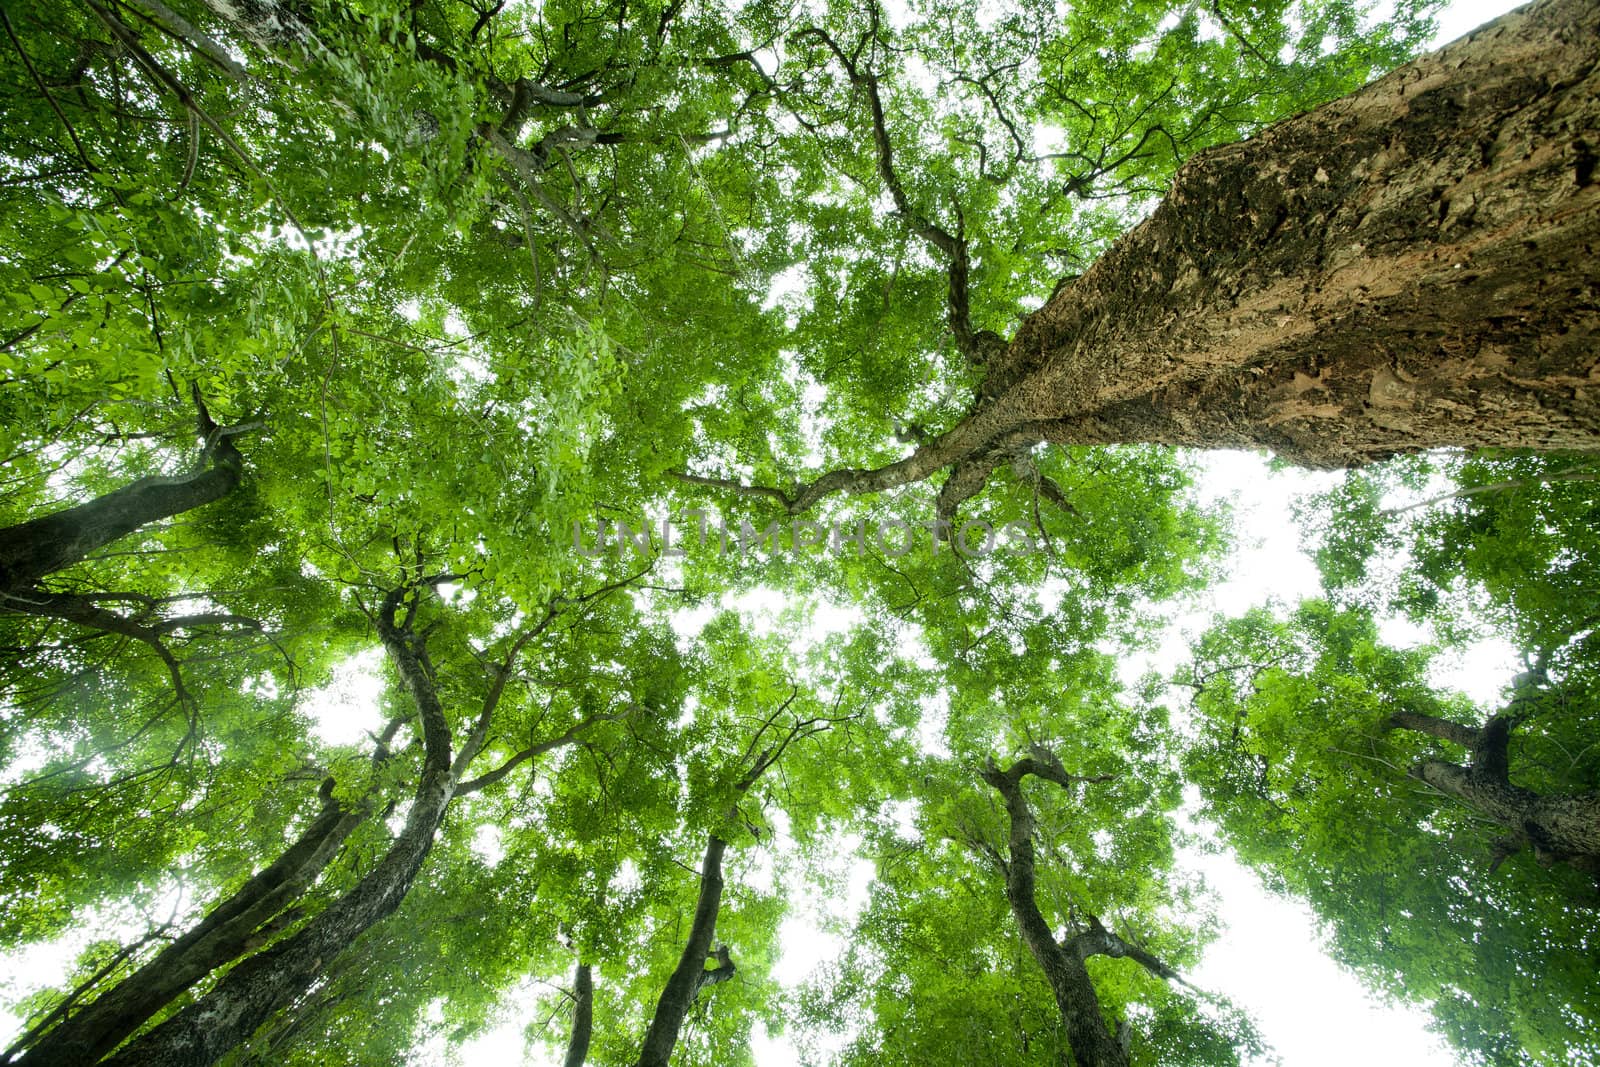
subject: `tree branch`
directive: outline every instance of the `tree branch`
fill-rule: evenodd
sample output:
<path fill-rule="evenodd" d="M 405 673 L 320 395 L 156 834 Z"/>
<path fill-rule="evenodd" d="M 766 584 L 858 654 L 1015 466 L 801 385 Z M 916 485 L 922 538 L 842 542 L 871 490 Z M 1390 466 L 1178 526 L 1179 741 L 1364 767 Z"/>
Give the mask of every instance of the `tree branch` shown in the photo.
<path fill-rule="evenodd" d="M 1129 1057 L 1105 1024 L 1099 1000 L 1082 958 L 1065 950 L 1056 940 L 1036 901 L 1035 847 L 1032 839 L 1036 820 L 1021 790 L 1021 780 L 1031 774 L 1065 786 L 1077 781 L 1106 781 L 1110 776 L 1087 778 L 1069 775 L 1053 752 L 1040 745 L 1033 745 L 1031 754 L 1002 771 L 991 757 L 979 771 L 980 777 L 1002 794 L 1009 822 L 1009 862 L 1003 864 L 1007 898 L 1023 942 L 1039 965 L 1055 996 L 1075 1062 L 1088 1067 L 1126 1067 Z"/>
<path fill-rule="evenodd" d="M 462 782 L 455 790 L 456 796 L 477 792 L 498 782 L 523 763 L 545 753 L 570 744 L 598 723 L 624 720 L 644 709 L 638 704 L 630 704 L 620 711 L 592 715 L 575 724 L 558 737 L 534 744 L 516 753 L 494 769 L 478 777 Z"/>
<path fill-rule="evenodd" d="M 796 42 L 811 38 L 819 40 L 838 60 L 853 85 L 865 91 L 870 115 L 876 169 L 900 216 L 905 219 L 912 231 L 948 258 L 947 322 L 960 351 L 973 365 L 982 365 L 1004 348 L 1004 340 L 990 331 L 973 331 L 970 317 L 968 244 L 962 231 L 960 204 L 954 204 L 959 226 L 953 234 L 913 208 L 895 164 L 877 73 L 858 64 L 855 55 L 848 55 L 827 31 L 813 25 L 795 33 L 790 40 Z M 871 25 L 862 43 L 879 32 L 879 10 L 875 1 L 869 6 Z"/>
<path fill-rule="evenodd" d="M 1387 722 L 1388 729 L 1405 729 L 1419 732 L 1472 749 L 1478 744 L 1481 732 L 1478 728 L 1467 726 L 1448 720 L 1426 714 L 1408 711 L 1398 711 L 1391 714 Z"/>
<path fill-rule="evenodd" d="M 1600 472 L 1595 471 L 1595 464 L 1591 463 L 1541 476 L 1506 480 L 1482 485 L 1466 487 L 1425 499 L 1412 504 L 1383 510 L 1378 513 L 1380 517 L 1391 517 L 1446 501 L 1481 494 L 1565 481 L 1589 481 L 1600 480 Z"/>
<path fill-rule="evenodd" d="M 794 500 L 787 494 L 776 488 L 746 485 L 735 480 L 689 474 L 684 472 L 669 472 L 669 476 L 687 484 L 730 490 L 742 494 L 777 500 L 783 507 L 786 512 L 795 513 Z"/>
<path fill-rule="evenodd" d="M 1099 917 L 1091 914 L 1087 917 L 1089 925 L 1062 944 L 1064 950 L 1074 954 L 1082 961 L 1097 955 L 1134 960 L 1157 977 L 1192 987 L 1179 973 L 1150 952 L 1127 941 L 1105 927 Z"/>
<path fill-rule="evenodd" d="M 703 970 L 699 977 L 697 992 L 705 986 L 719 984 L 731 980 L 737 969 L 731 958 L 730 948 L 725 944 L 720 944 L 710 958 L 717 960 L 718 966 L 714 968 Z"/>
<path fill-rule="evenodd" d="M 205 58 L 233 78 L 240 81 L 249 80 L 248 72 L 230 57 L 220 44 L 207 35 L 160 0 L 137 0 L 136 7 L 145 9 L 139 13 L 163 32 Z"/>

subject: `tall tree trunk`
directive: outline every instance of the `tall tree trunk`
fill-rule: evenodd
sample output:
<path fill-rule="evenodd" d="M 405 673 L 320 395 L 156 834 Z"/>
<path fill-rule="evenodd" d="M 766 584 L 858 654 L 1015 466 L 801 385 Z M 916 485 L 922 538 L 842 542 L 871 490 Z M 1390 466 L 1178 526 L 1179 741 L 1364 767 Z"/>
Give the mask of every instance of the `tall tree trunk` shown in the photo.
<path fill-rule="evenodd" d="M 1600 449 L 1600 292 L 1594 265 L 1600 237 L 1600 184 L 1595 177 L 1600 125 L 1600 6 L 1589 0 L 1543 0 L 1512 14 L 1339 100 L 1272 127 L 1248 141 L 1207 151 L 1185 164 L 1158 211 L 1026 322 L 995 372 L 1005 391 L 993 402 L 1017 426 L 1040 422 L 1045 439 L 1070 443 L 1145 441 L 1209 447 L 1269 447 L 1297 463 L 1335 468 L 1440 445 Z"/>
<path fill-rule="evenodd" d="M 1007 897 L 1024 943 L 1041 968 L 1056 1000 L 1077 1067 L 1128 1067 L 1128 1053 L 1105 1022 L 1096 990 L 1084 964 L 1085 952 L 1069 951 L 1055 940 L 1051 928 L 1038 907 L 1035 895 L 1035 852 L 1032 837 L 1035 825 L 1031 809 L 1021 791 L 1021 780 L 1031 773 L 1060 782 L 1068 779 L 1057 763 L 1036 758 L 1021 759 L 1008 770 L 1001 771 L 992 763 L 980 772 L 985 781 L 1002 793 L 1009 819 L 1008 862 L 1004 865 Z"/>
<path fill-rule="evenodd" d="M 452 767 L 449 725 L 427 670 L 423 667 L 415 637 L 392 623 L 400 592 L 390 594 L 378 614 L 378 626 L 386 651 L 416 705 L 422 725 L 424 752 L 422 771 L 404 826 L 380 863 L 358 883 L 295 934 L 238 964 L 207 994 L 104 1061 L 117 1067 L 207 1067 L 252 1035 L 266 1020 L 304 994 L 328 965 L 364 932 L 400 906 L 423 864 L 454 791 L 457 771 Z"/>
<path fill-rule="evenodd" d="M 241 483 L 243 458 L 227 436 L 218 436 L 205 452 L 203 467 L 187 475 L 147 477 L 84 503 L 0 529 L 0 605 L 12 594 L 30 590 L 41 578 L 79 562 L 92 553 L 152 522 L 171 518 L 226 497 Z M 212 434 L 218 431 L 201 407 L 201 422 Z"/>
<path fill-rule="evenodd" d="M 34 1042 L 22 1060 L 24 1064 L 93 1063 L 113 1050 L 166 1004 L 215 969 L 251 950 L 267 931 L 262 928 L 281 914 L 316 878 L 338 852 L 345 839 L 367 816 L 364 810 L 347 811 L 326 795 L 323 810 L 307 829 L 276 860 L 249 879 L 238 890 L 213 908 L 199 923 L 103 995 Z"/>
<path fill-rule="evenodd" d="M 589 964 L 580 962 L 576 967 L 574 992 L 575 1004 L 572 1028 L 567 1051 L 563 1063 L 564 1067 L 584 1067 L 592 1037 L 593 1019 L 593 991 L 592 970 Z"/>
<path fill-rule="evenodd" d="M 725 944 L 711 951 L 723 887 L 722 862 L 728 842 L 716 833 L 710 834 L 702 862 L 700 883 L 690 932 L 678 962 L 659 998 L 635 1067 L 667 1067 L 687 1013 L 702 987 L 731 980 L 737 969 Z M 733 786 L 733 794 L 741 799 L 797 738 L 815 736 L 840 720 L 823 718 L 801 719 L 796 715 L 787 728 L 777 726 L 779 719 L 789 710 L 800 691 L 796 683 L 787 699 L 768 715 L 748 743 L 741 759 L 750 762 Z M 736 801 L 725 814 L 730 823 L 741 819 Z M 713 957 L 718 965 L 709 971 L 705 965 Z"/>
<path fill-rule="evenodd" d="M 700 989 L 711 980 L 710 975 L 731 976 L 734 966 L 723 953 L 718 971 L 708 972 L 704 964 L 712 955 L 712 944 L 723 887 L 722 862 L 727 843 L 714 833 L 710 837 L 703 857 L 699 891 L 690 932 L 679 960 L 660 996 L 635 1067 L 667 1067 L 684 1021 Z"/>
<path fill-rule="evenodd" d="M 1513 714 L 1497 714 L 1479 728 L 1424 714 L 1402 711 L 1390 715 L 1389 727 L 1421 732 L 1469 749 L 1470 766 L 1437 759 L 1421 760 L 1410 772 L 1413 776 L 1466 805 L 1511 833 L 1496 846 L 1500 858 L 1528 847 L 1541 864 L 1565 863 L 1600 879 L 1600 791 L 1572 794 L 1541 794 L 1510 782 L 1509 743 L 1514 722 Z"/>
<path fill-rule="evenodd" d="M 1277 124 L 1247 141 L 1204 151 L 1184 164 L 1157 210 L 1026 320 L 1004 350 L 987 357 L 984 385 L 966 417 L 903 459 L 878 469 L 838 469 L 789 491 L 697 477 L 687 479 L 773 496 L 796 514 L 829 495 L 874 492 L 951 472 L 940 497 L 944 514 L 982 488 L 990 471 L 1035 444 L 1091 445 L 1144 442 L 1205 448 L 1267 448 L 1312 468 L 1354 466 L 1403 452 L 1450 446 L 1600 450 L 1600 288 L 1593 268 L 1600 239 L 1600 7 L 1591 0 L 1539 0 L 1330 104 Z"/>

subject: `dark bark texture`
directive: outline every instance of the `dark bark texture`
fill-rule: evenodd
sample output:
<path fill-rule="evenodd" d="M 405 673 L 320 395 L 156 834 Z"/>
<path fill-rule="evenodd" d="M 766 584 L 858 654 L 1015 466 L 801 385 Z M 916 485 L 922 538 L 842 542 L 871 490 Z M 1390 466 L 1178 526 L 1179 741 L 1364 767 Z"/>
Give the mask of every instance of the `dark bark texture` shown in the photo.
<path fill-rule="evenodd" d="M 398 592 L 389 596 L 377 615 L 379 634 L 398 674 L 415 703 L 422 726 L 424 757 L 421 773 L 404 826 L 379 864 L 350 890 L 294 934 L 238 964 L 209 993 L 137 1039 L 104 1062 L 121 1067 L 208 1067 L 249 1037 L 274 1014 L 300 998 L 326 968 L 363 933 L 399 907 L 426 858 L 455 788 L 449 724 L 408 623 L 397 625 L 393 620 L 401 596 Z"/>
<path fill-rule="evenodd" d="M 1049 924 L 1038 907 L 1035 895 L 1036 865 L 1033 837 L 1035 826 L 1032 810 L 1022 792 L 1021 783 L 1030 774 L 1068 786 L 1072 781 L 1052 754 L 1037 752 L 1003 771 L 991 763 L 980 772 L 984 780 L 1001 793 L 1009 817 L 1008 856 L 1004 863 L 1007 898 L 1024 943 L 1042 969 L 1054 995 L 1077 1067 L 1128 1067 L 1128 1052 L 1106 1024 L 1096 991 L 1084 961 L 1096 952 L 1087 941 L 1076 942 L 1071 950 L 1056 942 Z"/>
<path fill-rule="evenodd" d="M 683 951 L 657 1002 L 635 1067 L 667 1067 L 686 1016 L 702 988 L 731 980 L 737 971 L 727 945 L 712 947 L 723 888 L 722 864 L 728 841 L 715 832 L 709 836 L 703 859 L 694 915 Z M 777 725 L 801 691 L 794 684 L 789 695 L 765 720 L 749 741 L 741 758 L 746 770 L 733 784 L 734 797 L 743 798 L 767 770 L 776 764 L 791 743 L 800 738 L 813 736 L 844 720 L 826 718 L 794 719 L 786 729 Z M 724 816 L 731 825 L 743 821 L 736 800 Z M 718 966 L 707 970 L 706 963 L 713 958 Z"/>
<path fill-rule="evenodd" d="M 293 915 L 281 914 L 316 878 L 338 852 L 350 832 L 365 818 L 365 811 L 347 811 L 325 794 L 323 809 L 301 835 L 273 863 L 263 868 L 183 935 L 103 995 L 34 1042 L 21 1062 L 28 1064 L 94 1063 L 131 1035 L 166 1004 L 218 967 L 257 948 Z"/>
<path fill-rule="evenodd" d="M 706 970 L 706 961 L 713 956 L 712 946 L 723 887 L 722 862 L 727 843 L 714 833 L 709 839 L 702 861 L 699 893 L 689 935 L 680 958 L 659 999 L 635 1067 L 667 1067 L 684 1021 L 700 989 L 707 984 L 731 977 L 734 967 L 725 948 L 716 955 L 720 966 L 714 971 Z"/>
<path fill-rule="evenodd" d="M 1540 864 L 1548 866 L 1563 862 L 1600 880 L 1600 791 L 1571 794 L 1542 794 L 1517 785 L 1510 781 L 1509 743 L 1515 720 L 1508 714 L 1496 715 L 1481 727 L 1472 727 L 1427 715 L 1401 711 L 1389 717 L 1391 727 L 1417 731 L 1467 748 L 1471 761 L 1465 765 L 1439 759 L 1424 760 L 1411 769 L 1411 774 L 1509 831 L 1496 847 L 1496 863 L 1522 849 L 1529 849 Z"/>

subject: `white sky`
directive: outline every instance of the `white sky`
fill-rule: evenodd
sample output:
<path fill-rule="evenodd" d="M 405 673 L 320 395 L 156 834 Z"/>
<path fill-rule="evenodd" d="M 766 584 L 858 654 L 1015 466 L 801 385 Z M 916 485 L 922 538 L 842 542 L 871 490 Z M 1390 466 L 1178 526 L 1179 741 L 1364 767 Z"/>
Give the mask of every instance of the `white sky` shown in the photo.
<path fill-rule="evenodd" d="M 1352 976 L 1322 954 L 1312 915 L 1305 906 L 1267 895 L 1254 875 L 1226 856 L 1195 855 L 1188 858 L 1218 892 L 1226 931 L 1188 978 L 1202 988 L 1226 994 L 1255 1017 L 1265 1037 L 1287 1067 L 1348 1067 L 1350 1063 L 1404 1064 L 1408 1067 L 1453 1067 L 1454 1059 L 1425 1029 L 1426 1015 L 1414 1009 L 1375 1003 Z M 1162 649 L 1146 662 L 1168 671 L 1187 650 L 1183 632 L 1198 633 L 1213 610 L 1233 614 L 1273 598 L 1289 602 L 1318 591 L 1316 574 L 1288 514 L 1291 495 L 1326 486 L 1334 476 L 1268 472 L 1261 456 L 1219 452 L 1206 457 L 1202 493 L 1233 500 L 1240 544 L 1229 568 L 1230 579 L 1213 590 L 1203 608 L 1174 621 Z M 806 902 L 782 927 L 783 954 L 775 975 L 788 985 L 802 982 L 819 962 L 835 954 L 837 943 L 817 928 L 820 914 L 851 915 L 865 903 L 872 868 L 856 860 L 845 900 Z M 377 726 L 371 662 L 363 659 L 342 672 L 319 702 L 319 734 L 332 743 L 353 741 Z M 59 979 L 89 935 L 0 957 L 0 989 L 8 1002 Z M 522 1018 L 509 1018 L 452 1056 L 441 1046 L 425 1050 L 418 1063 L 552 1064 L 559 1061 L 526 1057 L 522 1045 Z M 1461 663 L 1451 682 L 1479 700 L 1491 700 L 1516 669 L 1508 647 L 1486 647 Z M 1499 0 L 1456 0 L 1441 15 L 1438 43 L 1451 40 L 1516 5 Z M 760 1067 L 785 1067 L 799 1062 L 791 1045 L 758 1032 L 754 1051 Z M 21 1029 L 19 1021 L 0 1015 L 0 1045 Z M 1398 641 L 1407 635 L 1397 628 L 1385 636 Z"/>

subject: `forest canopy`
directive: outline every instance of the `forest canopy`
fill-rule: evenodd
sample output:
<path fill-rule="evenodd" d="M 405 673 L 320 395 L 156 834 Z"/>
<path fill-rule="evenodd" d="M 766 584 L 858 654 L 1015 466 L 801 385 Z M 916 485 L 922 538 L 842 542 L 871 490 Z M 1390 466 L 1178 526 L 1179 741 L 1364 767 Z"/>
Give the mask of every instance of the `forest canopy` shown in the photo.
<path fill-rule="evenodd" d="M 1351 0 L 772 2 L 417 0 L 16 0 L 0 14 L 0 951 L 65 953 L 66 972 L 17 993 L 2 1062 L 27 1065 L 430 1063 L 513 1017 L 532 1063 L 753 1064 L 756 1036 L 781 1033 L 807 1062 L 1158 1065 L 1259 1063 L 1272 1052 L 1248 1011 L 1187 977 L 1220 933 L 1215 897 L 1183 856 L 1222 849 L 1316 915 L 1331 953 L 1384 1000 L 1418 1006 L 1463 1064 L 1600 1063 L 1600 497 L 1600 295 L 1592 251 L 1600 235 L 1600 10 L 1580 0 L 1541 0 L 1434 54 L 1430 0 L 1366 7 Z M 1227 509 L 1198 488 L 1203 450 L 1223 447 L 1348 473 L 1295 508 L 1322 595 L 1259 605 L 1176 636 L 1168 625 L 1224 579 L 1236 533 Z M 838 948 L 798 985 L 775 973 L 808 902 L 842 900 L 855 867 L 872 871 L 865 898 L 813 932 Z M 1491 638 L 1522 658 L 1496 700 L 1473 701 L 1442 667 Z"/>

